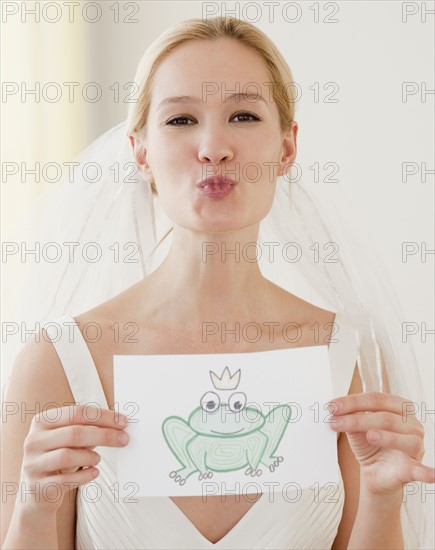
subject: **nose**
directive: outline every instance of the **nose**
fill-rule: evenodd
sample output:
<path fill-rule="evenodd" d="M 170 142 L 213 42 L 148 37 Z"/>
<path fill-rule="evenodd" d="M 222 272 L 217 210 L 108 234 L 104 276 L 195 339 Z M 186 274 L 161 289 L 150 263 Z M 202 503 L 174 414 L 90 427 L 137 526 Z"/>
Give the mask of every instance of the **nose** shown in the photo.
<path fill-rule="evenodd" d="M 198 159 L 202 162 L 212 163 L 218 165 L 222 162 L 228 162 L 232 160 L 234 155 L 233 149 L 228 138 L 223 131 L 219 132 L 216 128 L 207 132 L 207 135 L 204 135 L 198 150 Z"/>

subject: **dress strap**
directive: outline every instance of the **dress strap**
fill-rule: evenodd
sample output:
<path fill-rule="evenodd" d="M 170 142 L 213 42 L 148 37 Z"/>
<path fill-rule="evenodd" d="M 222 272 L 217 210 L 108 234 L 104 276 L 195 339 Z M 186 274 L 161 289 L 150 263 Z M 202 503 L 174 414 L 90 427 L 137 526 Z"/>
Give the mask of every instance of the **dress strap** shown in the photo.
<path fill-rule="evenodd" d="M 336 397 L 343 396 L 348 394 L 354 371 L 357 359 L 357 343 L 354 329 L 340 312 L 337 312 L 334 321 L 334 330 L 328 347 L 331 371 L 334 393 Z"/>
<path fill-rule="evenodd" d="M 87 344 L 83 337 L 78 325 L 72 316 L 65 315 L 52 322 L 48 323 L 45 328 L 55 348 L 63 367 L 73 395 L 75 402 L 81 404 L 88 404 L 102 408 L 109 409 L 98 372 Z"/>

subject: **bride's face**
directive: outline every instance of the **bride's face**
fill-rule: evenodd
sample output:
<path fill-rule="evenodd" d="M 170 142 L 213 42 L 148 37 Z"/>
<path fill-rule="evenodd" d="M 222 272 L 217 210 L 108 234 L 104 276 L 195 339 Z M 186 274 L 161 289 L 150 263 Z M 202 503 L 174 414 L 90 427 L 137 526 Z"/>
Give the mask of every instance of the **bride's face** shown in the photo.
<path fill-rule="evenodd" d="M 145 177 L 154 179 L 164 213 L 177 225 L 197 231 L 234 231 L 257 223 L 269 212 L 274 198 L 276 177 L 283 174 L 283 168 L 288 169 L 296 154 L 297 123 L 285 136 L 281 132 L 278 110 L 272 94 L 272 85 L 265 62 L 260 56 L 234 40 L 222 39 L 215 41 L 191 41 L 177 48 L 158 67 L 153 81 L 151 102 L 141 168 Z M 213 174 L 229 177 L 236 182 L 229 193 L 218 198 L 209 196 L 197 184 Z M 176 100 L 172 98 L 191 96 Z"/>

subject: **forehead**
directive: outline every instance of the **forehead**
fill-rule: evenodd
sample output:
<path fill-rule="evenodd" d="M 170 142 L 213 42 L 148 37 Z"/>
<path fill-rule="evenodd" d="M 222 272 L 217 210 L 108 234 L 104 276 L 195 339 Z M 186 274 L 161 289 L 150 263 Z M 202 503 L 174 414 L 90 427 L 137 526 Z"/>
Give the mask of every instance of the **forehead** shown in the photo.
<path fill-rule="evenodd" d="M 200 97 L 205 95 L 208 102 L 214 100 L 220 102 L 228 95 L 235 92 L 248 93 L 262 92 L 265 97 L 270 89 L 270 76 L 265 62 L 259 54 L 233 39 L 190 41 L 178 47 L 163 60 L 157 69 L 153 80 L 151 104 L 155 108 L 162 99 L 170 96 L 193 95 Z M 213 94 L 207 94 L 207 90 L 214 90 Z"/>

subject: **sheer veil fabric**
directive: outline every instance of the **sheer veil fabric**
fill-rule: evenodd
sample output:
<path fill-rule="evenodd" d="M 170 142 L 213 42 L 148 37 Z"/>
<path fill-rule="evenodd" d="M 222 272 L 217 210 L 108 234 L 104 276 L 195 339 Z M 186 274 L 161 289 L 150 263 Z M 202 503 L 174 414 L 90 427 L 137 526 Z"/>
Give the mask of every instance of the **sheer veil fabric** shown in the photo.
<path fill-rule="evenodd" d="M 75 161 L 77 165 L 55 192 L 46 191 L 42 193 L 31 215 L 21 229 L 17 241 L 26 242 L 28 247 L 53 243 L 51 247 L 46 247 L 47 256 L 58 260 L 22 264 L 22 285 L 18 302 L 9 308 L 18 327 L 42 325 L 66 314 L 74 316 L 103 302 L 142 279 L 154 270 L 166 255 L 171 239 L 171 223 L 160 207 L 158 198 L 152 196 L 150 185 L 142 179 L 136 167 L 127 134 L 127 125 L 125 121 L 106 132 L 87 147 Z M 424 399 L 416 358 L 411 342 L 404 344 L 401 339 L 401 313 L 398 301 L 380 258 L 351 232 L 344 214 L 350 207 L 338 186 L 331 191 L 330 201 L 320 200 L 309 186 L 281 177 L 277 182 L 275 201 L 269 214 L 261 223 L 257 250 L 260 266 L 265 276 L 290 291 L 297 277 L 323 299 L 323 306 L 345 315 L 354 329 L 358 347 L 358 366 L 365 391 L 385 391 L 382 370 L 384 365 L 391 392 L 420 404 Z M 424 536 L 425 516 L 420 490 L 414 497 L 408 496 L 402 507 L 402 521 L 407 548 L 420 548 Z M 16 354 L 23 345 L 22 329 L 9 339 L 5 350 L 6 368 L 10 368 Z M 426 421 L 427 437 L 433 438 L 433 426 Z M 7 384 L 7 379 L 3 384 L 3 394 Z"/>

